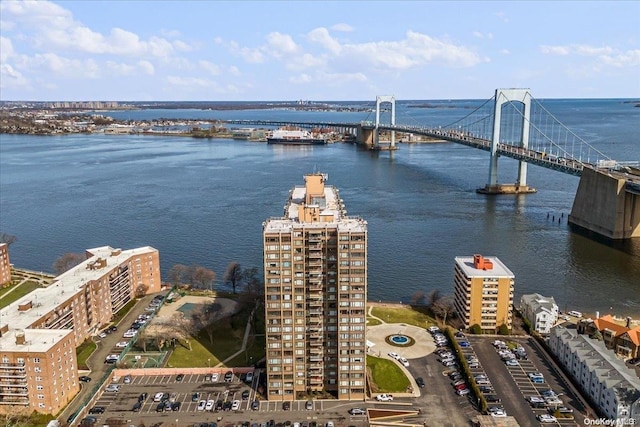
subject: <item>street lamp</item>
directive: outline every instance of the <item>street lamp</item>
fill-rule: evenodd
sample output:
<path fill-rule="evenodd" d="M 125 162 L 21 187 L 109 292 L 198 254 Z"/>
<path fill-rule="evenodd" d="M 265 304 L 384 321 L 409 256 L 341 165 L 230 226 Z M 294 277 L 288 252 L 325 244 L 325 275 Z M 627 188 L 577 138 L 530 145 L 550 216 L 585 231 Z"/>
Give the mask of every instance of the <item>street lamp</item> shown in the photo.
<path fill-rule="evenodd" d="M 210 358 L 208 358 L 208 366 L 210 369 Z"/>

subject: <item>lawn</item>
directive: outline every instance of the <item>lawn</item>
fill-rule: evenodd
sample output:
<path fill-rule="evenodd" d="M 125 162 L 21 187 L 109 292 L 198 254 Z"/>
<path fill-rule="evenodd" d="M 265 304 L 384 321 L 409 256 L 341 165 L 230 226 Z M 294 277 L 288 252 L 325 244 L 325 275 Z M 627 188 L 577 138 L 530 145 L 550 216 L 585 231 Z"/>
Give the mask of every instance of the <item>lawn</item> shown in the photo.
<path fill-rule="evenodd" d="M 376 318 L 368 317 L 367 320 L 367 326 L 376 326 L 382 324 L 382 322 Z"/>
<path fill-rule="evenodd" d="M 400 367 L 393 361 L 367 355 L 367 369 L 370 373 L 370 377 L 372 381 L 371 387 L 372 393 L 388 392 L 386 393 L 402 392 L 406 392 L 410 382 Z"/>
<path fill-rule="evenodd" d="M 131 300 L 121 308 L 118 312 L 113 315 L 112 322 L 114 324 L 118 324 L 128 313 L 135 305 L 138 301 L 139 300 L 135 298 Z"/>
<path fill-rule="evenodd" d="M 78 369 L 88 369 L 87 364 L 86 366 L 86 361 L 90 355 L 94 352 L 97 346 L 91 339 L 88 339 L 76 348 Z"/>
<path fill-rule="evenodd" d="M 409 306 L 400 308 L 388 307 L 381 307 L 373 306 L 371 312 L 372 316 L 377 317 L 388 323 L 401 323 L 408 324 L 423 328 L 436 324 L 435 320 L 426 314 L 416 310 Z"/>
<path fill-rule="evenodd" d="M 32 281 L 28 281 L 16 287 L 12 292 L 6 294 L 0 298 L 0 308 L 3 308 L 16 301 L 29 293 L 34 290 L 40 287 L 39 283 Z"/>
<path fill-rule="evenodd" d="M 212 345 L 207 334 L 202 332 L 195 338 L 190 338 L 191 350 L 183 346 L 176 346 L 167 363 L 167 367 L 203 367 L 214 366 L 240 350 L 249 314 L 252 307 L 247 306 L 232 316 L 220 320 L 213 324 L 214 331 Z M 248 351 L 240 355 L 228 363 L 229 366 L 246 366 L 250 357 L 253 358 L 254 363 L 261 359 L 265 354 L 264 337 L 255 338 L 250 335 L 248 343 Z M 264 323 L 262 311 L 258 308 L 256 312 L 256 330 L 264 332 Z"/>

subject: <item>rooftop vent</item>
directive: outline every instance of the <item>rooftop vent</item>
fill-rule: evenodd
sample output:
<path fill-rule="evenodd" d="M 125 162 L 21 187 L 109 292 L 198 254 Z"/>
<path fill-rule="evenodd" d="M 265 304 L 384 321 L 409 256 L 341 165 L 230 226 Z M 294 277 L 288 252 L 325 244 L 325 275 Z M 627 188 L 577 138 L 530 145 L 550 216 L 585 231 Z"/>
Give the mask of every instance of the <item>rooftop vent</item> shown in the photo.
<path fill-rule="evenodd" d="M 24 332 L 17 332 L 15 336 L 17 345 L 24 345 L 26 341 Z"/>
<path fill-rule="evenodd" d="M 474 267 L 477 269 L 488 270 L 492 270 L 493 268 L 493 263 L 489 260 L 481 255 L 477 254 L 473 254 L 474 263 Z"/>

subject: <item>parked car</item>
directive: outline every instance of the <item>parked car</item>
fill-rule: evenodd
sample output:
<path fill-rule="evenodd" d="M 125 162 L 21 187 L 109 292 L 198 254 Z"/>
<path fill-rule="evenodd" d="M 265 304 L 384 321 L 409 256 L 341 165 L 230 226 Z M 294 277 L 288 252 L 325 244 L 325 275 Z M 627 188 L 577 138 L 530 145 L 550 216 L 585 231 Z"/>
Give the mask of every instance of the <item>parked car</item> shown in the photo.
<path fill-rule="evenodd" d="M 366 411 L 364 409 L 360 408 L 353 408 L 348 411 L 350 415 L 365 415 L 366 413 Z"/>
<path fill-rule="evenodd" d="M 376 400 L 379 401 L 393 401 L 393 396 L 390 394 L 380 394 L 376 396 Z"/>
<path fill-rule="evenodd" d="M 115 347 L 118 348 L 123 348 L 127 346 L 128 342 L 126 341 L 123 341 L 116 343 Z"/>
<path fill-rule="evenodd" d="M 142 406 L 142 402 L 138 401 L 133 406 L 132 411 L 135 412 L 139 412 L 141 410 Z"/>
<path fill-rule="evenodd" d="M 250 392 L 250 391 L 246 389 L 244 390 L 243 391 L 241 395 L 242 399 L 243 400 L 247 400 L 249 398 Z"/>
<path fill-rule="evenodd" d="M 89 410 L 89 414 L 101 414 L 105 412 L 105 407 L 99 406 L 94 406 Z"/>
<path fill-rule="evenodd" d="M 204 410 L 209 411 L 213 410 L 215 403 L 215 401 L 211 399 L 206 402 Z"/>
<path fill-rule="evenodd" d="M 234 411 L 235 411 L 239 410 L 241 401 L 237 400 L 234 400 L 232 404 L 231 410 Z"/>
<path fill-rule="evenodd" d="M 164 412 L 165 406 L 164 402 L 160 402 L 156 407 L 156 412 Z"/>
<path fill-rule="evenodd" d="M 400 357 L 397 353 L 393 352 L 389 352 L 388 355 L 390 357 L 396 360 Z"/>
<path fill-rule="evenodd" d="M 121 387 L 117 384 L 110 384 L 105 388 L 105 392 L 118 392 L 120 388 Z"/>
<path fill-rule="evenodd" d="M 287 410 L 287 411 L 291 409 L 291 405 L 289 401 L 285 401 L 284 403 L 283 401 L 282 408 L 283 410 Z"/>
<path fill-rule="evenodd" d="M 92 379 L 88 376 L 80 376 L 79 379 L 79 381 L 84 382 L 90 382 L 91 380 Z"/>
<path fill-rule="evenodd" d="M 146 400 L 148 396 L 148 393 L 146 392 L 144 392 L 139 395 L 138 400 L 140 402 L 142 402 Z"/>
<path fill-rule="evenodd" d="M 227 371 L 225 374 L 224 378 L 225 382 L 231 382 L 233 378 L 233 372 L 231 371 Z"/>
<path fill-rule="evenodd" d="M 423 378 L 421 377 L 417 377 L 416 379 L 416 383 L 420 388 L 424 388 L 425 386 L 425 382 Z"/>
<path fill-rule="evenodd" d="M 211 376 L 210 381 L 213 382 L 218 382 L 220 377 L 219 373 L 212 373 Z"/>
<path fill-rule="evenodd" d="M 466 395 L 470 393 L 469 389 L 467 388 L 463 389 L 456 390 L 456 394 L 458 394 L 460 396 Z"/>
<path fill-rule="evenodd" d="M 153 401 L 155 402 L 159 402 L 163 400 L 162 399 L 164 394 L 163 392 L 159 392 L 155 394 L 154 397 Z"/>
<path fill-rule="evenodd" d="M 408 360 L 404 357 L 400 357 L 398 360 L 403 366 L 408 367 L 409 367 L 409 364 Z"/>
<path fill-rule="evenodd" d="M 132 379 L 131 375 L 126 375 L 123 379 L 123 383 L 125 384 L 129 384 L 131 383 Z"/>
<path fill-rule="evenodd" d="M 556 423 L 557 421 L 556 417 L 546 414 L 539 414 L 541 415 L 537 415 L 537 419 L 542 423 Z"/>
<path fill-rule="evenodd" d="M 179 411 L 179 410 L 181 406 L 181 402 L 177 401 L 178 402 L 173 402 L 171 406 L 171 410 L 174 411 Z"/>
<path fill-rule="evenodd" d="M 254 400 L 252 403 L 251 408 L 253 410 L 258 410 L 260 406 L 260 404 L 258 400 Z"/>
<path fill-rule="evenodd" d="M 198 404 L 197 409 L 198 411 L 202 411 L 205 410 L 206 404 L 207 406 L 207 401 L 205 400 L 200 400 Z"/>
<path fill-rule="evenodd" d="M 183 380 L 184 376 L 184 374 L 179 374 L 176 376 L 176 380 L 177 382 L 181 382 Z"/>
<path fill-rule="evenodd" d="M 246 374 L 245 381 L 247 383 L 252 383 L 253 381 L 254 375 L 253 377 L 253 372 L 249 372 Z"/>
<path fill-rule="evenodd" d="M 308 400 L 305 405 L 305 409 L 308 410 L 313 410 L 313 402 L 314 401 Z"/>

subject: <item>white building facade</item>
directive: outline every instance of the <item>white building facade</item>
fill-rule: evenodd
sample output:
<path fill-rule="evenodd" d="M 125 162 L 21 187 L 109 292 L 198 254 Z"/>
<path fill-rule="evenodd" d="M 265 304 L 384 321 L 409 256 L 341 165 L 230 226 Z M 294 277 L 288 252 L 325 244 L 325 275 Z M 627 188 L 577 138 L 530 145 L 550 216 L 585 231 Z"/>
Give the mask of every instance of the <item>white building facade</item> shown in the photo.
<path fill-rule="evenodd" d="M 537 332 L 545 335 L 549 334 L 550 330 L 557 322 L 559 310 L 557 305 L 553 297 L 546 297 L 535 293 L 522 296 L 520 302 L 520 311 L 524 317 L 529 321 L 533 329 Z"/>
<path fill-rule="evenodd" d="M 561 362 L 565 370 L 580 386 L 583 393 L 591 399 L 602 416 L 620 423 L 615 425 L 640 425 L 640 380 L 632 370 L 628 368 L 621 360 L 617 359 L 613 351 L 607 349 L 602 341 L 591 339 L 584 335 L 578 334 L 576 329 L 570 329 L 559 325 L 551 329 L 549 337 L 549 345 L 552 351 Z"/>

